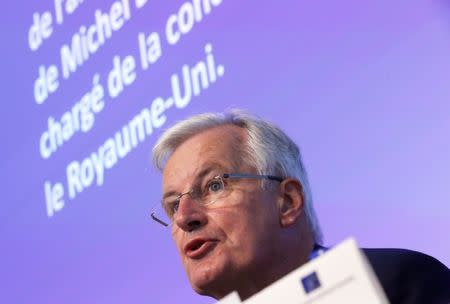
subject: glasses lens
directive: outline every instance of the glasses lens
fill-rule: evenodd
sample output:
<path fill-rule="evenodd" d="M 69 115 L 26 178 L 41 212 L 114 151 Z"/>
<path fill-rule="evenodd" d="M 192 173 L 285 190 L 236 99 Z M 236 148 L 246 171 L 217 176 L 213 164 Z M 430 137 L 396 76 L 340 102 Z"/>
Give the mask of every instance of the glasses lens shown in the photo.
<path fill-rule="evenodd" d="M 204 206 L 212 204 L 226 196 L 227 194 L 226 188 L 223 180 L 220 176 L 216 176 L 203 185 L 202 187 L 194 188 L 190 191 L 178 196 L 168 197 L 164 199 L 162 203 L 156 204 L 151 213 L 151 218 L 155 221 L 165 226 L 171 226 L 176 216 L 181 199 L 182 196 L 186 195 L 190 195 L 190 198 L 197 203 Z"/>

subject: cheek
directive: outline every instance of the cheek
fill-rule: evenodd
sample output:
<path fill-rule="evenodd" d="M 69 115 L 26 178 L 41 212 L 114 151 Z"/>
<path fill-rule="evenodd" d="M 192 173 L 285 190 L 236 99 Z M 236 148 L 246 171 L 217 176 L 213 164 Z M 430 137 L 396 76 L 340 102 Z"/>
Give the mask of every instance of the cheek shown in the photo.
<path fill-rule="evenodd" d="M 260 203 L 262 202 L 248 201 L 247 202 L 251 204 L 245 204 L 235 206 L 227 212 L 227 216 L 222 218 L 218 224 L 226 238 L 225 247 L 229 252 L 226 252 L 236 258 L 234 259 L 243 260 L 252 258 L 259 250 L 269 236 L 271 227 L 273 222 L 266 212 L 261 212 L 261 208 L 256 208 L 252 206 L 251 203 Z"/>
<path fill-rule="evenodd" d="M 178 230 L 176 231 L 172 231 L 172 239 L 178 252 L 180 257 L 184 260 L 183 246 L 182 237 L 182 231 Z"/>
<path fill-rule="evenodd" d="M 275 235 L 279 226 L 278 211 L 275 201 L 270 197 L 261 195 L 261 196 L 251 198 L 245 201 L 241 208 L 236 208 L 237 210 L 235 217 L 236 220 L 233 225 L 236 229 L 233 236 L 238 241 L 249 250 L 255 247 L 258 252 L 262 245 L 263 246 L 272 243 L 276 237 Z"/>

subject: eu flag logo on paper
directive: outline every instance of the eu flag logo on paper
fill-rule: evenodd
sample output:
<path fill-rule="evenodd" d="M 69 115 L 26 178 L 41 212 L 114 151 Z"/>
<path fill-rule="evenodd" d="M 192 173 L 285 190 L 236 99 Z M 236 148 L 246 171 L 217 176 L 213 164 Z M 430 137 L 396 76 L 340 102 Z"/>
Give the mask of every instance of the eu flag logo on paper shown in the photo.
<path fill-rule="evenodd" d="M 321 284 L 317 276 L 317 274 L 315 271 L 302 278 L 301 280 L 304 290 L 306 293 L 307 294 L 313 291 L 321 286 Z"/>

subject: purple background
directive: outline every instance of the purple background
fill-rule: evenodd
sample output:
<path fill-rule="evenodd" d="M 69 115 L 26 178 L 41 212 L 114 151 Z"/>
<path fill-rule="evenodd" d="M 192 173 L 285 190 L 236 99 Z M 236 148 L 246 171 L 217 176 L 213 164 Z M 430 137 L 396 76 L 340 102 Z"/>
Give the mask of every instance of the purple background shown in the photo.
<path fill-rule="evenodd" d="M 114 55 L 134 54 L 137 59 L 137 33 L 158 31 L 163 39 L 165 22 L 170 14 L 177 12 L 183 1 L 151 0 L 138 12 L 132 0 L 132 18 L 74 74 L 41 106 L 33 100 L 33 84 L 39 64 L 59 63 L 59 49 L 81 25 L 92 23 L 95 9 L 108 10 L 111 4 L 87 1 L 55 31 L 36 53 L 31 52 L 26 42 L 33 12 L 53 9 L 53 1 L 37 2 L 13 1 L 4 3 L 1 53 L 3 70 L 1 76 L 3 99 L 1 130 L 0 180 L 3 194 L 0 216 L 1 251 L 0 256 L 0 303 L 212 303 L 211 298 L 202 298 L 191 291 L 169 233 L 153 223 L 148 215 L 151 205 L 160 198 L 160 174 L 150 165 L 150 150 L 162 129 L 157 130 L 111 170 L 105 172 L 105 182 L 102 187 L 92 186 L 73 200 L 67 200 L 63 210 L 48 219 L 45 207 L 44 180 L 65 181 L 65 167 L 71 161 L 84 159 L 157 96 L 170 94 L 169 77 L 186 63 L 191 65 L 204 57 L 204 45 L 211 41 L 216 61 L 225 66 L 225 75 L 183 109 L 168 109 L 164 128 L 189 115 L 206 111 L 219 111 L 233 107 L 244 108 L 279 125 L 300 145 L 309 174 L 319 218 L 328 246 L 353 235 L 364 247 L 402 247 L 426 252 L 450 266 L 449 220 L 450 210 L 450 35 L 449 6 L 443 1 L 283 1 L 273 2 L 225 0 L 175 46 L 168 46 L 164 40 L 162 58 L 147 71 L 137 70 L 137 80 L 113 101 L 106 97 L 104 110 L 96 116 L 95 125 L 89 133 L 76 135 L 46 161 L 39 156 L 39 139 L 49 115 L 58 117 L 91 88 L 93 71 L 99 71 L 103 84 Z"/>

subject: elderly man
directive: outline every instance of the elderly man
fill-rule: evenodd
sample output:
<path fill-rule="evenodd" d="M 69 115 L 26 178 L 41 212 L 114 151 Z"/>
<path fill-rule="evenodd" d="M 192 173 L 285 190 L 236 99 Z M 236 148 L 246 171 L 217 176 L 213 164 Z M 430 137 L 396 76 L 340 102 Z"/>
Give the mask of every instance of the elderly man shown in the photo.
<path fill-rule="evenodd" d="M 310 254 L 321 242 L 321 232 L 314 210 L 307 176 L 298 147 L 284 132 L 270 123 L 239 111 L 232 111 L 224 114 L 201 114 L 178 123 L 163 134 L 153 149 L 153 158 L 156 165 L 163 173 L 163 195 L 161 208 L 152 212 L 152 219 L 172 230 L 172 235 L 191 285 L 197 293 L 219 299 L 236 289 L 243 301 L 308 261 Z M 426 303 L 448 303 L 450 299 L 450 276 L 448 268 L 432 258 L 422 254 L 404 250 L 370 249 L 365 251 L 392 303 L 418 303 L 427 298 Z"/>

